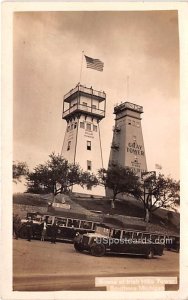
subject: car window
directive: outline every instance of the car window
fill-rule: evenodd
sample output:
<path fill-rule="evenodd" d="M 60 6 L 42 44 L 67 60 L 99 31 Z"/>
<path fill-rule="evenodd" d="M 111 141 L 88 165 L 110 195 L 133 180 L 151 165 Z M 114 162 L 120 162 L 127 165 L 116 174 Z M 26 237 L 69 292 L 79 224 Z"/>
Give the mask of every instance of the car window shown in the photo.
<path fill-rule="evenodd" d="M 141 239 L 142 237 L 142 232 L 133 232 L 133 239 Z"/>
<path fill-rule="evenodd" d="M 110 229 L 109 233 L 109 237 L 113 237 L 114 229 Z"/>
<path fill-rule="evenodd" d="M 153 242 L 157 242 L 155 241 L 159 239 L 159 236 L 154 234 L 151 234 L 151 241 Z"/>
<path fill-rule="evenodd" d="M 93 223 L 92 228 L 94 230 L 96 230 L 96 227 L 100 224 L 98 223 Z"/>
<path fill-rule="evenodd" d="M 150 239 L 150 234 L 148 233 L 143 233 L 142 238 L 147 240 Z"/>
<path fill-rule="evenodd" d="M 159 238 L 160 238 L 160 242 L 165 243 L 165 236 L 164 235 L 160 235 Z"/>
<path fill-rule="evenodd" d="M 38 213 L 27 213 L 27 218 L 31 217 L 32 220 L 36 220 L 37 214 Z"/>
<path fill-rule="evenodd" d="M 87 229 L 91 229 L 92 227 L 92 222 L 88 221 L 84 221 L 86 220 L 82 221 L 81 220 L 80 228 Z"/>
<path fill-rule="evenodd" d="M 122 239 L 123 238 L 124 239 L 128 239 L 126 240 L 132 239 L 133 232 L 129 231 L 123 231 Z"/>
<path fill-rule="evenodd" d="M 113 234 L 113 238 L 115 238 L 120 239 L 121 233 L 121 231 L 119 230 L 114 230 Z"/>
<path fill-rule="evenodd" d="M 73 219 L 73 223 L 72 221 L 74 227 L 77 228 L 79 228 L 80 220 L 76 219 Z"/>
<path fill-rule="evenodd" d="M 68 219 L 68 223 L 67 226 L 70 227 L 74 227 L 74 223 L 73 219 Z"/>
<path fill-rule="evenodd" d="M 57 225 L 61 227 L 65 227 L 67 222 L 67 219 L 65 218 L 56 218 L 57 224 Z"/>
<path fill-rule="evenodd" d="M 111 229 L 107 228 L 101 226 L 97 226 L 95 232 L 99 234 L 106 235 L 104 236 L 109 236 L 110 234 L 110 230 Z"/>
<path fill-rule="evenodd" d="M 110 229 L 108 228 L 104 228 L 104 234 L 107 236 L 111 235 L 110 234 Z"/>
<path fill-rule="evenodd" d="M 51 225 L 53 221 L 53 217 L 51 216 L 46 216 L 46 223 L 49 225 Z"/>

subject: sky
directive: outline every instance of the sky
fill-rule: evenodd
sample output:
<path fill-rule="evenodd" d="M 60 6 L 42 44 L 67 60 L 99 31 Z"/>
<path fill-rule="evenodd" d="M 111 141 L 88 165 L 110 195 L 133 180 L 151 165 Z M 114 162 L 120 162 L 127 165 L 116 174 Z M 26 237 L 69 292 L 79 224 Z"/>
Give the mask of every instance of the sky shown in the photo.
<path fill-rule="evenodd" d="M 143 106 L 142 126 L 148 171 L 154 170 L 156 162 L 162 166 L 161 172 L 175 179 L 179 180 L 179 52 L 178 19 L 177 11 L 89 12 L 78 12 L 20 12 L 14 14 L 14 43 L 13 52 L 14 66 L 13 135 L 14 161 L 26 161 L 30 170 L 37 165 L 46 161 L 50 152 L 60 153 L 62 147 L 66 125 L 66 121 L 61 119 L 63 102 L 63 96 L 80 81 L 80 75 L 82 56 L 82 51 L 90 57 L 101 59 L 104 63 L 104 71 L 100 72 L 87 68 L 84 59 L 82 66 L 81 84 L 106 92 L 107 97 L 106 116 L 100 123 L 104 164 L 107 168 L 112 138 L 112 128 L 114 124 L 113 108 L 115 104 L 127 101 Z M 127 91 L 127 76 L 129 76 L 129 88 Z"/>

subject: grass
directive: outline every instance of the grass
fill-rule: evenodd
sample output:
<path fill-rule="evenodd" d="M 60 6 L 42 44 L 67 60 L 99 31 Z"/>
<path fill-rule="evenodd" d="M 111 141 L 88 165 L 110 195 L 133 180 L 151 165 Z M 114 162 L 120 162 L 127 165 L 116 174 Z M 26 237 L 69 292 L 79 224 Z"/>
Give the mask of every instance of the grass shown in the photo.
<path fill-rule="evenodd" d="M 24 194 L 18 193 L 13 195 L 13 204 L 18 204 L 27 205 L 36 206 L 47 207 L 48 205 L 48 200 L 45 199 L 41 197 L 41 195 L 22 193 Z"/>
<path fill-rule="evenodd" d="M 143 220 L 145 215 L 144 210 L 141 203 L 135 203 L 135 201 L 126 200 L 120 201 L 116 201 L 115 207 L 113 210 L 111 207 L 111 202 L 110 200 L 105 198 L 100 200 L 95 199 L 83 198 L 75 198 L 74 196 L 74 201 L 78 204 L 91 211 L 101 211 L 103 214 L 111 216 L 116 215 L 121 215 L 129 217 L 135 217 L 140 218 Z M 159 227 L 163 228 L 164 229 L 170 230 L 174 232 L 178 232 L 177 227 L 172 224 L 169 224 L 165 225 L 165 219 L 157 215 L 152 215 L 151 218 L 150 227 L 153 227 L 153 231 L 157 225 L 159 231 Z"/>
<path fill-rule="evenodd" d="M 130 201 L 123 200 L 125 201 L 123 202 L 117 201 L 114 209 L 111 209 L 111 201 L 108 199 L 103 199 L 99 200 L 93 199 L 86 199 L 74 198 L 73 200 L 80 205 L 89 210 L 98 211 L 100 211 L 105 214 L 109 214 L 113 215 L 115 214 L 138 217 L 143 218 L 144 218 L 144 210 L 140 207 L 136 207 L 131 204 Z"/>

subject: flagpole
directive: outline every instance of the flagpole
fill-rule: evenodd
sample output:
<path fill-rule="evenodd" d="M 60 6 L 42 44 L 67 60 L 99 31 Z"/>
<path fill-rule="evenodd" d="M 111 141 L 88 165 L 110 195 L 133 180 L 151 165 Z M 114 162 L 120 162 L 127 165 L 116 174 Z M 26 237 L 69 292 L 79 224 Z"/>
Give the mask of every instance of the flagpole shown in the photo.
<path fill-rule="evenodd" d="M 81 62 L 80 74 L 79 83 L 81 83 L 82 72 L 82 68 L 83 62 L 84 51 L 82 51 L 82 55 Z"/>
<path fill-rule="evenodd" d="M 127 76 L 127 100 L 129 100 L 129 76 Z"/>

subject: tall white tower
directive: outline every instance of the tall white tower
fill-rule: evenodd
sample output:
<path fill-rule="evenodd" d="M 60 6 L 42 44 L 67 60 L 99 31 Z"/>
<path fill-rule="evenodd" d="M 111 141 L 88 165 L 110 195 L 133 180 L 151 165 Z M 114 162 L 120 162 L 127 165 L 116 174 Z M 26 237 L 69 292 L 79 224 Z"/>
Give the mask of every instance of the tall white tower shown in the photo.
<path fill-rule="evenodd" d="M 92 173 L 96 174 L 99 169 L 103 167 L 103 163 L 100 132 L 99 122 L 105 117 L 106 97 L 105 92 L 97 91 L 92 88 L 88 88 L 79 84 L 75 88 L 69 91 L 64 97 L 62 118 L 66 120 L 67 126 L 62 149 L 62 156 L 67 159 L 71 163 L 78 163 L 84 171 L 88 171 Z M 78 185 L 74 185 L 72 191 L 76 193 L 81 193 L 101 196 L 105 196 L 105 189 L 100 186 L 92 187 L 91 189 L 85 188 L 84 189 Z"/>
<path fill-rule="evenodd" d="M 115 120 L 115 125 L 113 131 L 113 138 L 112 142 L 109 162 L 109 166 L 118 164 L 122 166 L 126 166 L 131 168 L 139 176 L 141 176 L 141 172 L 147 171 L 146 157 L 145 153 L 143 137 L 141 123 L 141 115 L 143 112 L 143 107 L 129 102 L 124 102 L 114 108 L 114 114 L 116 115 Z"/>

